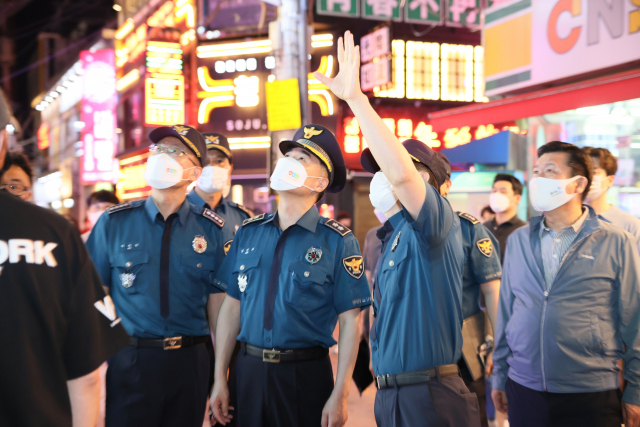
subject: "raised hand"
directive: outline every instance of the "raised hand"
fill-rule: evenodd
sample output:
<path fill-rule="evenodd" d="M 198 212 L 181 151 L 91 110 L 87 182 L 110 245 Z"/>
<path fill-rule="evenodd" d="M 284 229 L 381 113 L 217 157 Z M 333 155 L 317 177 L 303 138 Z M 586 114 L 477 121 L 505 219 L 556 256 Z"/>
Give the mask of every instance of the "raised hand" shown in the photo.
<path fill-rule="evenodd" d="M 342 37 L 338 39 L 338 49 L 337 53 L 339 66 L 339 72 L 334 78 L 330 78 L 318 72 L 314 72 L 314 77 L 329 88 L 337 97 L 348 102 L 355 99 L 362 94 L 360 83 L 360 51 L 359 46 L 355 46 L 353 34 L 346 30 L 343 41 Z"/>

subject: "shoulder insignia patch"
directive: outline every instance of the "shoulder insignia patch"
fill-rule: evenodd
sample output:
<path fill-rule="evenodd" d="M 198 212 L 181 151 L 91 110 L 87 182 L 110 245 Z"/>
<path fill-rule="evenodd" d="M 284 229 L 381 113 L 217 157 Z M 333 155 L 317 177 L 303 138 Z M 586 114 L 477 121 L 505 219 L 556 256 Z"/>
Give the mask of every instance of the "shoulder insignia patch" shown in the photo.
<path fill-rule="evenodd" d="M 225 256 L 226 256 L 230 248 L 233 241 L 234 240 L 230 240 L 226 242 L 223 247 Z"/>
<path fill-rule="evenodd" d="M 332 219 L 330 219 L 323 224 L 328 227 L 344 237 L 346 235 L 352 232 L 351 231 L 348 227 L 347 227 L 341 224 L 337 221 Z"/>
<path fill-rule="evenodd" d="M 465 219 L 470 222 L 474 225 L 475 225 L 481 222 L 480 221 L 471 215 L 467 213 L 463 212 L 458 212 L 458 216 L 461 218 Z"/>
<path fill-rule="evenodd" d="M 354 278 L 359 279 L 363 276 L 364 272 L 363 257 L 359 255 L 355 256 L 344 258 L 342 261 L 344 267 L 348 274 Z"/>
<path fill-rule="evenodd" d="M 244 220 L 242 224 L 243 226 L 254 222 L 258 222 L 266 219 L 266 218 L 265 214 L 260 214 L 260 215 Z"/>
<path fill-rule="evenodd" d="M 130 201 L 116 205 L 112 206 L 106 209 L 109 215 L 115 213 L 133 208 L 133 206 Z"/>
<path fill-rule="evenodd" d="M 225 220 L 211 210 L 207 208 L 203 209 L 202 216 L 203 216 L 213 222 L 219 227 L 221 228 L 225 225 Z"/>
<path fill-rule="evenodd" d="M 248 215 L 250 219 L 251 218 L 255 216 L 255 215 L 251 210 L 243 206 L 244 205 L 237 204 L 237 208 L 239 209 Z"/>
<path fill-rule="evenodd" d="M 475 243 L 479 251 L 485 256 L 489 258 L 493 253 L 493 247 L 492 242 L 490 238 L 486 238 L 479 240 Z"/>

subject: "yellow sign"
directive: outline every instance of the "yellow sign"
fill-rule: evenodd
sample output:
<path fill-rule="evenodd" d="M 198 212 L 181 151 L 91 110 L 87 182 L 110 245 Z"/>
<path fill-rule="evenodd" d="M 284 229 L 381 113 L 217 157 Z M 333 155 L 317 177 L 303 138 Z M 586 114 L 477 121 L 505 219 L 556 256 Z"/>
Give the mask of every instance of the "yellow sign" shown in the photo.
<path fill-rule="evenodd" d="M 296 78 L 270 82 L 266 83 L 267 116 L 268 122 L 268 130 L 273 131 L 296 129 L 301 126 L 300 99 L 298 81 Z"/>

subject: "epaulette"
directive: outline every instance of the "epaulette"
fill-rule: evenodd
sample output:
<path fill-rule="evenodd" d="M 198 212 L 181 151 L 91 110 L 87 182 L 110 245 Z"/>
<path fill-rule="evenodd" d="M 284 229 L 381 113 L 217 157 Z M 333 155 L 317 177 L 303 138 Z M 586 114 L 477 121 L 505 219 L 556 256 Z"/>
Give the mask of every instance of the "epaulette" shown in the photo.
<path fill-rule="evenodd" d="M 347 227 L 341 224 L 338 221 L 331 219 L 330 219 L 323 224 L 339 234 L 343 237 L 348 234 L 352 231 Z"/>
<path fill-rule="evenodd" d="M 210 209 L 204 208 L 202 214 L 202 216 L 206 218 L 215 223 L 218 227 L 222 228 L 225 224 L 225 220 Z"/>
<path fill-rule="evenodd" d="M 244 205 L 237 204 L 236 207 L 246 213 L 249 217 L 249 218 L 254 217 L 255 214 L 249 209 L 243 206 Z"/>
<path fill-rule="evenodd" d="M 131 202 L 123 202 L 125 203 L 118 204 L 107 208 L 106 210 L 109 215 L 122 211 L 134 208 Z"/>
<path fill-rule="evenodd" d="M 260 215 L 244 220 L 242 224 L 244 226 L 251 223 L 258 222 L 264 220 L 268 218 L 268 216 L 264 214 L 260 214 Z"/>
<path fill-rule="evenodd" d="M 473 224 L 474 225 L 475 225 L 481 222 L 480 221 L 471 215 L 467 213 L 462 212 L 458 212 L 458 216 L 467 220 Z"/>

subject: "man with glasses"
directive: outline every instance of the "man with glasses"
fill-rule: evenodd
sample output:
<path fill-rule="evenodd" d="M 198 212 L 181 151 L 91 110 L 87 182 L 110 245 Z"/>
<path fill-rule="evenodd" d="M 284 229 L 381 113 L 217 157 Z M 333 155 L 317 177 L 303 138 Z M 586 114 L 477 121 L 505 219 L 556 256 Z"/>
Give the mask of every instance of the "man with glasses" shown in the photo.
<path fill-rule="evenodd" d="M 15 152 L 9 152 L 5 159 L 5 165 L 0 174 L 0 188 L 14 195 L 19 197 L 23 200 L 28 201 L 32 195 L 32 170 L 28 158 L 23 154 Z"/>
<path fill-rule="evenodd" d="M 210 373 L 210 360 L 206 345 L 211 339 L 209 330 L 214 330 L 220 304 L 224 295 L 213 286 L 213 280 L 224 256 L 224 244 L 232 239 L 231 233 L 223 229 L 224 220 L 212 211 L 189 203 L 186 199 L 186 187 L 198 179 L 206 162 L 206 143 L 202 135 L 190 126 L 176 125 L 154 129 L 148 136 L 152 142 L 144 176 L 152 190 L 149 198 L 143 201 L 126 202 L 109 208 L 98 220 L 87 243 L 88 249 L 114 303 L 124 327 L 131 337 L 131 344 L 111 359 L 107 374 L 106 426 L 201 426 L 203 412 L 206 406 Z"/>

